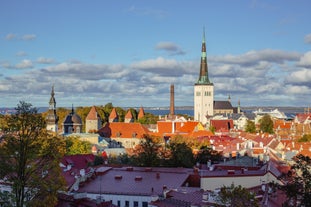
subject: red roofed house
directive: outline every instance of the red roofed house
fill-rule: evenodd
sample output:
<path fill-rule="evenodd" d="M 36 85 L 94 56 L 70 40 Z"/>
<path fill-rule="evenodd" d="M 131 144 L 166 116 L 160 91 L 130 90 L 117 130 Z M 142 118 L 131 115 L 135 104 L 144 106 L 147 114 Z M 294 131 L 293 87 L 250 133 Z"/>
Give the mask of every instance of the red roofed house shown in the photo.
<path fill-rule="evenodd" d="M 214 127 L 215 128 L 215 132 L 218 132 L 223 133 L 223 132 L 227 133 L 232 129 L 234 128 L 233 120 L 231 119 L 228 119 L 224 120 L 210 120 L 210 126 Z"/>
<path fill-rule="evenodd" d="M 146 134 L 150 133 L 150 131 L 140 123 L 132 123 L 114 122 L 110 122 L 112 123 L 107 123 L 105 126 L 100 129 L 99 130 L 99 135 L 105 138 L 110 138 L 116 141 L 122 143 L 123 148 L 132 148 L 140 143 L 141 140 L 144 134 Z"/>

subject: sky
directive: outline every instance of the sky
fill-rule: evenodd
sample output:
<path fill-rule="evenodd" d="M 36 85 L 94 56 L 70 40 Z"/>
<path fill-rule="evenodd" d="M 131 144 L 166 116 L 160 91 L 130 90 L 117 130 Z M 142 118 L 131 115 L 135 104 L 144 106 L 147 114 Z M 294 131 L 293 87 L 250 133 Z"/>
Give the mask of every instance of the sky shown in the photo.
<path fill-rule="evenodd" d="M 205 30 L 209 78 L 214 84 L 215 100 L 226 100 L 230 94 L 232 106 L 237 106 L 239 100 L 242 106 L 296 106 L 307 107 L 311 105 L 311 0 L 234 0 L 197 0 L 193 1 L 179 0 L 159 0 L 155 1 L 137 0 L 126 1 L 116 0 L 1 0 L 0 5 L 0 107 L 15 107 L 21 101 L 26 101 L 36 107 L 48 106 L 52 87 L 54 85 L 57 107 L 104 105 L 108 103 L 122 107 L 156 107 L 169 106 L 170 85 L 174 83 L 175 93 L 175 106 L 193 106 L 194 83 L 199 79 L 202 38 Z"/>

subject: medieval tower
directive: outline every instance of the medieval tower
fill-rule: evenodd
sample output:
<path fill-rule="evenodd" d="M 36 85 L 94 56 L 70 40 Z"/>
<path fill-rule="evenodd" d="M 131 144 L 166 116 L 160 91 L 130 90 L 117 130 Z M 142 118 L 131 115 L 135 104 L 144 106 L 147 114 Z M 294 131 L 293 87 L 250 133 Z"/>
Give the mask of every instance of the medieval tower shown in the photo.
<path fill-rule="evenodd" d="M 54 90 L 54 86 L 52 86 L 51 97 L 50 97 L 48 113 L 46 120 L 47 124 L 46 128 L 49 132 L 50 131 L 57 133 L 58 131 L 58 122 L 59 118 L 56 113 L 56 103 L 54 95 L 55 95 Z"/>
<path fill-rule="evenodd" d="M 203 31 L 203 38 L 202 43 L 201 54 L 200 73 L 198 81 L 194 84 L 194 119 L 195 121 L 199 121 L 204 124 L 208 123 L 207 122 L 207 117 L 212 116 L 213 116 L 214 112 L 214 86 L 212 82 L 210 82 L 208 74 L 208 68 L 206 56 L 206 48 L 205 35 L 205 31 Z"/>

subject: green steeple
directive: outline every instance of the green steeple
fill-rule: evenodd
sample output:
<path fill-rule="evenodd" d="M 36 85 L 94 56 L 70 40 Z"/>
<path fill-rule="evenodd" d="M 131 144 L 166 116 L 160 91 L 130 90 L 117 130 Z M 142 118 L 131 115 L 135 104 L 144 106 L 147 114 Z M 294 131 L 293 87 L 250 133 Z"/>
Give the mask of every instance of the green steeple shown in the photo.
<path fill-rule="evenodd" d="M 202 42 L 201 57 L 200 71 L 200 75 L 198 81 L 194 84 L 199 85 L 212 85 L 214 84 L 210 82 L 208 75 L 208 67 L 206 57 L 206 49 L 205 34 L 205 30 L 203 27 L 203 38 Z"/>

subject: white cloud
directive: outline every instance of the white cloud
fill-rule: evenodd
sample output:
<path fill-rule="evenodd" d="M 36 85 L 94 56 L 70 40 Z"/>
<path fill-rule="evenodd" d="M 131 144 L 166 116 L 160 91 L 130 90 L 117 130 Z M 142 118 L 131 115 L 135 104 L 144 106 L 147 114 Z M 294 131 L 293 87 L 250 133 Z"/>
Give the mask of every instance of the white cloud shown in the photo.
<path fill-rule="evenodd" d="M 289 85 L 286 88 L 285 93 L 287 94 L 294 95 L 294 96 L 298 94 L 311 94 L 311 89 L 309 87 L 305 86 Z"/>
<path fill-rule="evenodd" d="M 146 106 L 169 105 L 169 87 L 171 83 L 175 84 L 176 100 L 181 101 L 176 105 L 193 105 L 193 86 L 199 77 L 200 60 L 186 61 L 179 61 L 162 57 L 152 59 L 148 59 L 127 65 L 88 64 L 80 61 L 65 62 L 40 69 L 36 69 L 20 71 L 20 75 L 13 75 L 3 74 L 0 80 L 0 92 L 9 96 L 14 93 L 16 97 L 24 97 L 26 93 L 35 96 L 41 95 L 48 102 L 51 86 L 55 85 L 57 93 L 57 103 L 73 103 L 77 106 L 82 105 L 103 104 L 111 102 L 119 106 L 138 106 L 142 103 Z M 281 51 L 267 50 L 260 50 L 238 55 L 233 55 L 222 57 L 218 56 L 208 59 L 209 77 L 215 86 L 215 100 L 221 100 L 230 94 L 234 104 L 239 98 L 242 104 L 271 104 L 280 102 L 291 105 L 299 103 L 306 103 L 305 96 L 311 95 L 311 73 L 307 68 L 298 68 L 296 62 L 304 60 L 307 55 L 301 56 L 300 54 Z M 30 68 L 34 66 L 31 60 L 23 60 L 20 64 L 12 65 L 6 62 L 0 64 L 5 68 Z M 38 58 L 36 62 L 52 62 L 52 58 Z"/>
<path fill-rule="evenodd" d="M 15 68 L 19 69 L 23 69 L 32 68 L 34 67 L 32 61 L 27 59 L 22 60 L 20 63 L 19 63 L 15 65 Z"/>
<path fill-rule="evenodd" d="M 44 64 L 51 64 L 55 62 L 56 61 L 52 58 L 39 57 L 37 60 L 37 63 Z"/>
<path fill-rule="evenodd" d="M 311 81 L 311 71 L 308 69 L 302 69 L 294 72 L 289 75 L 288 74 L 287 81 L 290 83 L 301 84 L 306 83 L 310 83 Z"/>
<path fill-rule="evenodd" d="M 155 47 L 156 50 L 161 50 L 168 51 L 170 55 L 182 55 L 186 53 L 179 47 L 179 46 L 174 43 L 170 42 L 159 42 Z"/>
<path fill-rule="evenodd" d="M 306 53 L 300 58 L 300 59 L 298 63 L 298 66 L 301 66 L 310 68 L 311 66 L 311 51 L 310 51 Z"/>
<path fill-rule="evenodd" d="M 16 39 L 17 35 L 12 33 L 10 33 L 6 35 L 5 39 L 7 40 L 11 40 Z"/>
<path fill-rule="evenodd" d="M 27 41 L 36 39 L 36 35 L 32 34 L 26 34 L 22 36 L 21 39 Z"/>
<path fill-rule="evenodd" d="M 28 41 L 36 39 L 36 35 L 34 34 L 25 34 L 20 37 L 19 35 L 12 33 L 10 33 L 6 35 L 5 39 L 8 40 L 21 40 Z"/>
<path fill-rule="evenodd" d="M 168 14 L 167 12 L 163 10 L 159 10 L 148 8 L 139 8 L 135 6 L 131 6 L 127 11 L 134 14 L 142 16 L 149 16 L 158 18 L 162 19 L 166 17 Z"/>
<path fill-rule="evenodd" d="M 20 51 L 16 53 L 16 56 L 21 56 L 19 57 L 26 56 L 27 56 L 27 53 L 23 51 Z"/>
<path fill-rule="evenodd" d="M 289 52 L 278 50 L 267 49 L 263 50 L 255 51 L 250 51 L 244 54 L 240 55 L 227 55 L 219 57 L 212 57 L 208 59 L 215 59 L 215 61 L 224 63 L 237 64 L 245 66 L 249 66 L 257 64 L 263 61 L 273 63 L 283 63 L 286 61 L 295 61 L 299 59 L 301 55 L 299 53 L 295 52 Z"/>
<path fill-rule="evenodd" d="M 307 34 L 304 38 L 305 43 L 311 44 L 311 33 L 309 34 Z"/>

